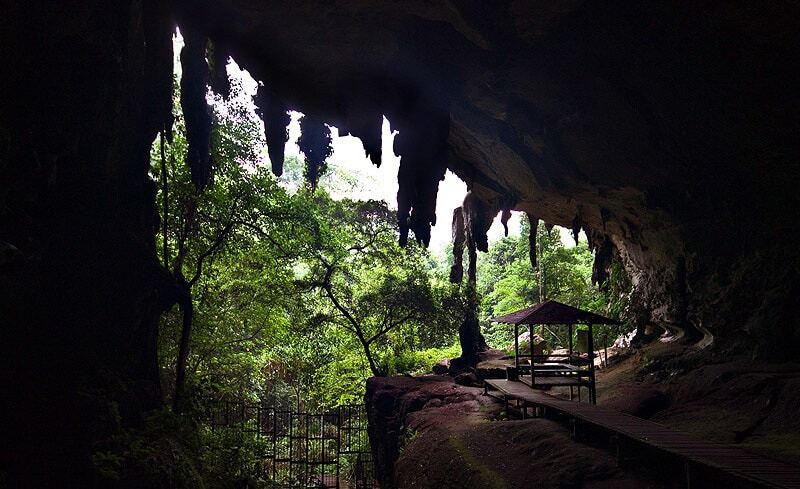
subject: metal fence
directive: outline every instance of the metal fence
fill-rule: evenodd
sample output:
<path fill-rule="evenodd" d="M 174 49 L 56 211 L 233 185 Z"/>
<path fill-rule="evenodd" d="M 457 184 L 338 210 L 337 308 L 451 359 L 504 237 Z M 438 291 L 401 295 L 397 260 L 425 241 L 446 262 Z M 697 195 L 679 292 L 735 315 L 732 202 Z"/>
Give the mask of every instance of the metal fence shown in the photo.
<path fill-rule="evenodd" d="M 259 405 L 232 401 L 214 401 L 207 404 L 206 421 L 211 431 L 226 449 L 251 451 L 250 460 L 257 460 L 255 466 L 240 468 L 249 475 L 265 481 L 269 487 L 299 489 L 321 489 L 326 488 L 371 489 L 378 488 L 375 478 L 374 466 L 368 438 L 366 413 L 363 405 L 346 405 L 321 413 L 292 412 Z"/>

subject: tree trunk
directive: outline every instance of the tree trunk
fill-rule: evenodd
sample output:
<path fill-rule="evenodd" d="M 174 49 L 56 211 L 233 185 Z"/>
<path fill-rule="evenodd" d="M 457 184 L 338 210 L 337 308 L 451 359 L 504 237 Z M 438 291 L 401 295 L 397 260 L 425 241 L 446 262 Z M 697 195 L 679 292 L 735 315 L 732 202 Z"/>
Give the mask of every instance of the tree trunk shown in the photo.
<path fill-rule="evenodd" d="M 368 361 L 372 374 L 376 377 L 385 376 L 386 372 L 382 372 L 377 366 L 375 362 L 370 349 L 369 342 L 365 341 L 359 336 L 359 340 L 362 344 L 362 346 L 365 355 Z"/>
<path fill-rule="evenodd" d="M 165 269 L 169 269 L 169 261 L 168 230 L 169 219 L 168 180 L 168 173 L 166 164 L 165 145 L 165 131 L 163 128 L 159 136 L 160 142 L 161 170 L 162 190 L 162 243 L 163 265 Z"/>
<path fill-rule="evenodd" d="M 188 358 L 190 341 L 193 322 L 193 302 L 190 290 L 185 280 L 181 276 L 180 281 L 181 292 L 180 290 L 179 305 L 183 313 L 182 323 L 182 327 L 176 364 L 176 371 L 175 390 L 173 407 L 176 412 L 181 412 L 185 398 L 186 370 L 186 366 Z"/>
<path fill-rule="evenodd" d="M 362 348 L 367 359 L 373 376 L 383 376 L 382 373 L 378 368 L 372 356 L 371 351 L 369 346 L 370 342 L 365 337 L 360 324 L 352 315 L 338 300 L 333 293 L 332 287 L 330 281 L 333 271 L 333 267 L 328 267 L 328 271 L 325 278 L 325 282 L 323 288 L 336 309 L 342 313 L 351 325 L 353 333 L 355 334 L 362 346 Z"/>

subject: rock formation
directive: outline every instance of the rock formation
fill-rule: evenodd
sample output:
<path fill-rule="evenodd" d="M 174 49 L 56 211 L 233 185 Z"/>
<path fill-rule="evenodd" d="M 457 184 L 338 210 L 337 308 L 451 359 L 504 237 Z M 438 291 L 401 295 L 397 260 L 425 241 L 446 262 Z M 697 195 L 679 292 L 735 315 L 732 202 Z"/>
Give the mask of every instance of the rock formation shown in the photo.
<path fill-rule="evenodd" d="M 756 7 L 720 2 L 453 2 L 281 1 L 171 2 L 78 0 L 67 5 L 4 3 L 0 15 L 0 239 L 11 253 L 0 265 L 0 369 L 4 394 L 0 437 L 9 441 L 0 454 L 0 463 L 10 479 L 38 474 L 42 486 L 89 478 L 92 442 L 119 427 L 141 423 L 141 412 L 160 403 L 156 356 L 157 318 L 170 299 L 170 286 L 156 260 L 154 187 L 148 176 L 148 151 L 157 132 L 170 126 L 172 35 L 176 21 L 187 34 L 185 116 L 193 121 L 189 160 L 198 186 L 206 181 L 211 162 L 204 160 L 206 124 L 198 94 L 208 76 L 201 54 L 217 45 L 264 84 L 259 96 L 273 167 L 280 173 L 288 107 L 361 137 L 366 152 L 378 165 L 381 114 L 399 131 L 394 150 L 402 156 L 398 198 L 400 238 L 428 242 L 439 182 L 448 168 L 464 179 L 481 205 L 525 211 L 546 222 L 585 230 L 597 254 L 596 279 L 602 281 L 610 257 L 618 257 L 631 278 L 637 323 L 705 336 L 704 343 L 776 359 L 794 356 L 800 337 L 794 309 L 798 290 L 797 228 L 792 222 L 798 206 L 798 92 L 791 82 L 800 70 L 798 4 L 780 0 Z M 52 471 L 43 475 L 35 462 L 45 457 Z"/>
<path fill-rule="evenodd" d="M 478 353 L 486 350 L 488 346 L 480 330 L 478 315 L 478 300 L 476 287 L 477 271 L 477 250 L 488 251 L 488 244 L 486 234 L 497 211 L 478 200 L 472 192 L 468 192 L 461 207 L 456 208 L 453 213 L 452 227 L 453 247 L 453 264 L 450 271 L 450 281 L 454 283 L 461 283 L 463 276 L 463 253 L 465 244 L 468 252 L 468 265 L 467 282 L 465 291 L 466 299 L 465 316 L 459 328 L 459 340 L 462 352 L 461 357 L 450 362 L 451 372 L 455 374 L 465 367 L 474 367 L 478 360 Z"/>

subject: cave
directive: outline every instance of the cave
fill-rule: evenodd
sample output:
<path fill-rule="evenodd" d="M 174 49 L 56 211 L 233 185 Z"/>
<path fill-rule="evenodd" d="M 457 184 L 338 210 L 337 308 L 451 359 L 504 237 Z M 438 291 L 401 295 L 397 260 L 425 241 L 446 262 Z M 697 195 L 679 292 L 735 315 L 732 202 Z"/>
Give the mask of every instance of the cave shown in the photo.
<path fill-rule="evenodd" d="M 760 6 L 723 2 L 473 2 L 257 1 L 247 0 L 181 2 L 80 0 L 60 3 L 4 2 L 0 16 L 0 252 L 0 371 L 2 391 L 0 469 L 10 487 L 92 487 L 92 446 L 112 431 L 141 424 L 143 414 L 162 405 L 156 357 L 159 317 L 178 293 L 157 260 L 155 187 L 147 172 L 151 142 L 171 125 L 172 35 L 177 25 L 185 35 L 183 103 L 190 139 L 189 163 L 196 185 L 205 185 L 212 164 L 207 155 L 209 122 L 198 107 L 211 78 L 202 48 L 209 40 L 218 56 L 232 57 L 264 85 L 258 97 L 274 162 L 281 159 L 288 108 L 357 136 L 375 165 L 381 162 L 380 130 L 384 115 L 399 132 L 393 149 L 400 157 L 398 204 L 401 242 L 430 240 L 430 226 L 449 226 L 450 217 L 434 214 L 438 184 L 450 169 L 470 188 L 470 230 L 480 251 L 489 222 L 498 212 L 521 211 L 546 223 L 585 232 L 594 250 L 600 279 L 617 259 L 631 279 L 634 323 L 641 335 L 653 330 L 691 347 L 691 354 L 705 358 L 734 357 L 748 361 L 797 362 L 800 334 L 796 312 L 800 259 L 796 225 L 800 121 L 796 73 L 800 72 L 800 11 L 794 2 L 775 1 Z"/>

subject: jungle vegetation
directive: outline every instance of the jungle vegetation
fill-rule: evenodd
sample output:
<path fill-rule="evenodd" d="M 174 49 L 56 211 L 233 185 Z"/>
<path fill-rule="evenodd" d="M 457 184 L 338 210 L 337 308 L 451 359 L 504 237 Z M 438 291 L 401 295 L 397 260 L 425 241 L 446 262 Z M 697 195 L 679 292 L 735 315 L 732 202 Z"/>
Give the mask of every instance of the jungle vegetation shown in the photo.
<path fill-rule="evenodd" d="M 157 486 L 167 472 L 175 487 L 229 487 L 245 466 L 257 463 L 257 448 L 240 445 L 235 453 L 226 449 L 227 440 L 203 426 L 204 407 L 218 400 L 236 400 L 286 410 L 320 412 L 342 405 L 363 403 L 366 379 L 372 376 L 428 374 L 436 361 L 459 356 L 458 330 L 467 306 L 465 285 L 449 283 L 452 247 L 437 255 L 413 242 L 404 248 L 399 247 L 396 214 L 385 201 L 363 201 L 342 197 L 342 190 L 359 183 L 347 172 L 319 161 L 319 154 L 330 154 L 330 148 L 314 147 L 315 161 L 288 156 L 281 178 L 271 172 L 262 124 L 239 80 L 232 79 L 228 98 L 209 93 L 212 114 L 211 155 L 214 170 L 207 185 L 199 191 L 184 160 L 187 150 L 185 128 L 175 92 L 175 123 L 152 143 L 150 175 L 156 187 L 160 222 L 156 237 L 159 260 L 177 290 L 177 304 L 162 315 L 158 341 L 161 387 L 167 406 L 150 416 L 143 430 L 124 433 L 95 450 L 98 473 L 108 480 L 125 479 L 128 473 L 151 474 Z M 558 231 L 538 226 L 538 269 L 530 267 L 527 223 L 518 232 L 492 243 L 488 253 L 479 255 L 477 290 L 482 331 L 491 347 L 504 349 L 514 342 L 510 328 L 492 324 L 489 319 L 548 297 L 604 314 L 619 315 L 626 301 L 617 291 L 627 289 L 620 269 L 611 274 L 611 283 L 599 288 L 591 284 L 591 254 L 584 240 L 571 247 L 563 244 Z M 619 331 L 610 331 L 598 344 L 608 344 Z M 554 331 L 553 345 L 566 341 Z"/>
<path fill-rule="evenodd" d="M 209 186 L 198 192 L 182 159 L 187 149 L 181 115 L 177 113 L 171 136 L 154 141 L 150 172 L 157 185 L 161 225 L 158 234 L 158 247 L 163 265 L 184 286 L 185 300 L 164 315 L 160 335 L 160 359 L 163 391 L 178 409 L 180 397 L 236 398 L 302 409 L 318 409 L 361 401 L 366 378 L 374 375 L 423 374 L 439 359 L 458 356 L 457 330 L 465 308 L 462 285 L 448 283 L 447 271 L 452 257 L 434 254 L 414 243 L 403 249 L 398 246 L 395 214 L 386 202 L 333 198 L 327 189 L 346 187 L 353 179 L 340 169 L 323 167 L 316 188 L 307 182 L 307 162 L 289 156 L 284 175 L 277 179 L 264 162 L 266 152 L 262 126 L 235 80 L 227 100 L 215 95 L 211 152 L 215 167 Z M 501 349 L 513 341 L 509 328 L 492 324 L 488 319 L 549 297 L 606 314 L 609 295 L 590 283 L 592 255 L 584 241 L 566 247 L 557 230 L 539 226 L 539 269 L 530 268 L 527 238 L 529 223 L 524 222 L 520 232 L 493 243 L 488 253 L 479 256 L 478 289 L 482 327 L 490 345 Z"/>

